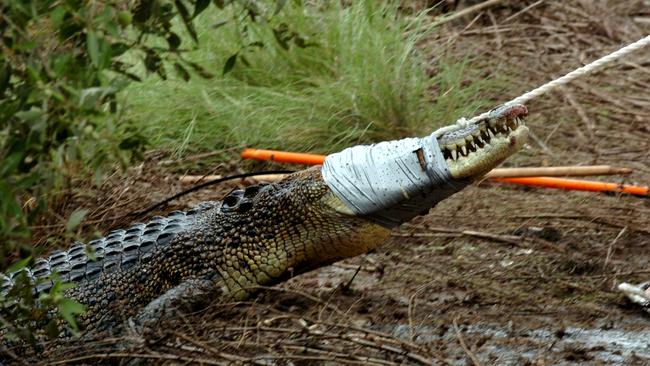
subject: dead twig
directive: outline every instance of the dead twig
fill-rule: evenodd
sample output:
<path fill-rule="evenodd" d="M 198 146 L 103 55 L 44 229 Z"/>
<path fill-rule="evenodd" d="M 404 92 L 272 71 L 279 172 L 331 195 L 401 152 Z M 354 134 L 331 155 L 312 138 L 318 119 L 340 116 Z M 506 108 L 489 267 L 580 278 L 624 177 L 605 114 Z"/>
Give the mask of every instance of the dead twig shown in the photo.
<path fill-rule="evenodd" d="M 494 169 L 485 175 L 486 178 L 526 177 L 545 176 L 555 177 L 570 176 L 612 175 L 628 174 L 632 173 L 632 169 L 626 168 L 607 166 L 609 165 L 592 165 L 590 166 L 566 166 L 544 167 L 512 168 L 500 168 Z"/>
<path fill-rule="evenodd" d="M 415 342 L 415 337 L 416 335 L 414 330 L 415 328 L 413 319 L 413 315 L 415 311 L 416 301 L 417 296 L 425 289 L 426 289 L 427 285 L 426 284 L 421 286 L 409 297 L 408 312 L 408 318 L 410 334 L 410 338 L 411 342 Z"/>
<path fill-rule="evenodd" d="M 224 359 L 229 361 L 233 361 L 242 362 L 247 360 L 247 358 L 235 355 L 232 355 L 215 349 L 211 347 L 204 343 L 190 337 L 183 333 L 179 332 L 173 333 L 178 337 L 184 340 L 193 344 L 203 350 L 208 352 L 213 355 Z"/>
<path fill-rule="evenodd" d="M 239 150 L 244 146 L 240 145 L 241 146 L 236 146 L 225 149 L 218 150 L 189 156 L 180 159 L 176 159 L 164 160 L 157 163 L 159 165 L 163 166 L 167 166 L 180 163 L 189 162 L 193 162 L 220 155 L 226 152 L 235 151 Z"/>
<path fill-rule="evenodd" d="M 334 305 L 326 302 L 319 298 L 302 291 L 286 288 L 278 287 L 254 286 L 250 287 L 250 289 L 259 289 L 267 291 L 274 291 L 300 295 L 329 309 L 336 313 L 336 314 L 341 316 L 345 316 L 345 313 L 343 312 Z"/>
<path fill-rule="evenodd" d="M 616 243 L 622 236 L 627 230 L 627 226 L 624 227 L 624 228 L 620 230 L 618 234 L 610 244 L 608 248 L 605 260 L 603 267 L 603 271 L 605 271 L 610 261 L 613 250 L 613 248 Z"/>
<path fill-rule="evenodd" d="M 474 5 L 453 13 L 450 15 L 444 15 L 437 18 L 433 21 L 433 25 L 438 26 L 473 13 L 477 12 L 500 3 L 504 0 L 488 0 L 481 3 Z"/>
<path fill-rule="evenodd" d="M 391 236 L 402 237 L 434 237 L 447 236 L 459 236 L 461 235 L 474 237 L 509 244 L 518 247 L 528 248 L 529 247 L 523 244 L 527 242 L 537 245 L 541 245 L 547 249 L 557 252 L 564 253 L 565 249 L 549 241 L 538 238 L 533 238 L 514 235 L 502 235 L 470 230 L 462 230 L 430 227 L 426 229 L 434 232 L 434 233 L 392 233 Z"/>
<path fill-rule="evenodd" d="M 330 350 L 321 350 L 313 347 L 289 345 L 282 345 L 281 347 L 285 349 L 294 350 L 303 353 L 310 352 L 320 354 L 329 355 L 330 357 L 334 357 L 336 362 L 344 362 L 349 364 L 368 365 L 382 365 L 393 366 L 400 365 L 397 363 L 372 357 L 356 356 L 347 354 Z M 322 344 L 320 347 L 325 348 Z"/>
<path fill-rule="evenodd" d="M 100 359 L 145 359 L 161 361 L 181 361 L 196 364 L 215 365 L 220 366 L 231 365 L 231 362 L 223 362 L 211 360 L 212 359 L 197 358 L 168 354 L 149 354 L 127 353 L 120 353 L 117 352 L 113 353 L 101 353 L 82 356 L 56 361 L 50 362 L 49 365 L 60 365 Z"/>
<path fill-rule="evenodd" d="M 576 112 L 580 118 L 586 125 L 590 133 L 590 138 L 594 138 L 593 132 L 595 125 L 592 119 L 589 118 L 586 111 L 583 107 L 576 99 L 573 94 L 568 88 L 564 87 L 560 87 L 559 89 L 562 93 L 567 101 Z"/>
<path fill-rule="evenodd" d="M 475 366 L 481 366 L 481 364 L 478 359 L 476 355 L 471 351 L 465 342 L 460 329 L 459 328 L 457 324 L 457 321 L 458 317 L 457 317 L 453 319 L 453 325 L 456 332 L 456 336 L 459 342 L 459 343 L 474 365 Z"/>

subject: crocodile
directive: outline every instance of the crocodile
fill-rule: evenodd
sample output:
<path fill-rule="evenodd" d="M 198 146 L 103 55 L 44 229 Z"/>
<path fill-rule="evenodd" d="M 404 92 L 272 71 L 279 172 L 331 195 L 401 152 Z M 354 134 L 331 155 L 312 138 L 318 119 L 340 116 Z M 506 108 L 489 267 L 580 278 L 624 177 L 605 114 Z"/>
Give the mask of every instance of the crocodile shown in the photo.
<path fill-rule="evenodd" d="M 522 122 L 528 111 L 521 104 L 492 110 L 488 116 L 473 122 L 446 128 L 434 135 L 452 184 L 447 183 L 423 192 L 424 197 L 397 196 L 398 200 L 424 202 L 424 209 L 393 221 L 380 219 L 392 215 L 391 207 L 386 208 L 382 217 L 370 212 L 361 214 L 343 200 L 326 179 L 324 167 L 316 166 L 294 173 L 275 183 L 255 185 L 233 191 L 217 202 L 205 202 L 188 211 L 173 211 L 165 217 L 155 216 L 146 223 L 136 223 L 125 229 L 111 231 L 104 237 L 37 259 L 31 267 L 23 270 L 37 283 L 34 292 L 46 292 L 52 285 L 49 276 L 56 272 L 60 278 L 77 284 L 65 294 L 84 305 L 87 310 L 76 320 L 85 333 L 120 333 L 128 323 L 137 330 L 181 310 L 222 299 L 244 300 L 265 287 L 274 285 L 299 274 L 370 251 L 388 238 L 393 227 L 417 215 L 424 214 L 440 200 L 458 191 L 490 170 L 521 148 L 526 141 L 528 128 Z M 12 287 L 17 273 L 0 276 L 0 287 L 4 292 Z M 444 185 L 445 195 L 426 201 L 426 197 L 435 196 Z"/>

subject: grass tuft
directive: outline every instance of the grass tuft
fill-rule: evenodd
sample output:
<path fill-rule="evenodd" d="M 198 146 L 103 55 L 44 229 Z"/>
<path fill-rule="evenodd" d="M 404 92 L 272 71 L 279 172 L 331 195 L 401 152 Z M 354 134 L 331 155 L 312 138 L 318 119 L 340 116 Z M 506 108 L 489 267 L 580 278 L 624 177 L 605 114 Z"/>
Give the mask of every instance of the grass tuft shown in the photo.
<path fill-rule="evenodd" d="M 233 23 L 214 29 L 209 26 L 225 19 L 224 13 L 206 11 L 198 21 L 201 47 L 188 57 L 219 76 L 206 80 L 195 77 L 188 83 L 179 79 L 163 81 L 153 77 L 129 87 L 125 94 L 130 104 L 129 116 L 143 126 L 154 147 L 171 147 L 178 155 L 237 146 L 329 153 L 356 144 L 427 133 L 464 115 L 470 116 L 487 104 L 475 98 L 477 92 L 495 85 L 489 79 L 470 82 L 471 74 L 466 62 L 445 63 L 439 56 L 433 65 L 416 47 L 433 30 L 426 26 L 427 17 L 401 15 L 395 3 L 361 1 L 342 6 L 337 2 L 327 5 L 301 4 L 291 1 L 272 20 L 272 27 L 284 23 L 300 35 L 308 46 L 301 48 L 290 42 L 288 51 L 277 41 L 270 27 L 249 22 L 247 34 L 242 35 Z M 237 58 L 234 68 L 224 76 L 221 72 L 227 59 L 235 54 Z M 262 41 L 263 47 L 244 47 L 254 41 Z M 437 70 L 433 77 L 427 75 L 426 68 Z"/>

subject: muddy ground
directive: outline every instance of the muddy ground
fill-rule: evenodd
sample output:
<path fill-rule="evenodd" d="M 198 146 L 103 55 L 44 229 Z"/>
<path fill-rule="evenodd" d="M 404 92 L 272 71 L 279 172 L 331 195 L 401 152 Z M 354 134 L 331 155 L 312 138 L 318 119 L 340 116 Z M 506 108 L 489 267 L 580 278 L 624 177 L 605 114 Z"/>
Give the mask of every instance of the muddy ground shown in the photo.
<path fill-rule="evenodd" d="M 397 229 L 388 243 L 373 252 L 296 278 L 248 303 L 219 304 L 166 325 L 133 349 L 114 351 L 115 340 L 104 340 L 94 345 L 100 350 L 72 348 L 53 353 L 51 361 L 114 362 L 139 354 L 155 364 L 168 363 L 342 364 L 555 365 L 650 365 L 650 317 L 616 291 L 617 283 L 650 280 L 650 200 L 636 197 L 528 188 L 482 181 L 445 201 L 427 215 Z M 489 74 L 507 76 L 510 84 L 501 95 L 490 95 L 496 105 L 650 33 L 650 4 L 646 1 L 570 1 L 504 1 L 446 24 L 422 49 L 435 58 L 441 44 L 451 45 L 451 56 L 473 55 Z M 603 71 L 529 103 L 528 125 L 535 134 L 524 151 L 505 165 L 514 166 L 611 164 L 635 169 L 631 176 L 601 178 L 608 181 L 650 185 L 650 50 L 645 49 Z M 115 218 L 181 190 L 176 173 L 185 169 L 206 173 L 235 171 L 235 166 L 198 166 L 194 160 L 160 164 L 162 157 L 152 152 L 147 163 L 130 171 L 127 177 L 116 175 L 100 190 L 84 195 L 77 194 L 59 208 L 62 214 L 79 206 L 96 207 L 89 223 L 105 229 L 129 222 L 128 218 Z M 222 186 L 187 196 L 164 209 L 184 208 L 204 199 L 218 199 L 228 188 Z M 43 234 L 55 230 L 57 225 L 40 228 Z M 460 1 L 461 8 L 477 3 Z"/>

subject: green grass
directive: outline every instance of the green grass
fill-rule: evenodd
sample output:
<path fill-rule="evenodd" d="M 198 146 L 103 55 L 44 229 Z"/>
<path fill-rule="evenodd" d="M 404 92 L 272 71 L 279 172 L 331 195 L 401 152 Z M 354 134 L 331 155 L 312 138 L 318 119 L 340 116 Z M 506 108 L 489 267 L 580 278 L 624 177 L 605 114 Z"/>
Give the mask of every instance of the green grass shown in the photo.
<path fill-rule="evenodd" d="M 290 1 L 270 25 L 287 24 L 314 46 L 299 48 L 292 43 L 289 50 L 282 49 L 268 26 L 250 23 L 248 36 L 243 36 L 231 23 L 214 30 L 210 26 L 227 17 L 216 10 L 206 11 L 198 21 L 201 48 L 189 54 L 189 58 L 198 62 L 217 76 L 209 80 L 193 77 L 190 82 L 172 79 L 164 81 L 152 76 L 142 83 L 133 83 L 123 95 L 130 105 L 128 116 L 142 126 L 153 147 L 171 148 L 177 155 L 241 146 L 327 153 L 355 144 L 427 133 L 464 115 L 470 116 L 488 104 L 476 99 L 477 92 L 495 86 L 493 81 L 468 82 L 472 76 L 466 60 L 445 61 L 439 54 L 432 66 L 438 71 L 434 77 L 427 76 L 424 65 L 432 63 L 418 50 L 417 43 L 434 30 L 426 28 L 427 18 L 401 15 L 396 6 L 374 1 L 356 1 L 349 5 L 300 5 Z M 239 59 L 231 73 L 221 75 L 226 59 L 237 52 L 246 59 L 248 66 Z M 263 42 L 264 48 L 251 47 L 241 52 L 242 45 L 259 40 Z"/>

